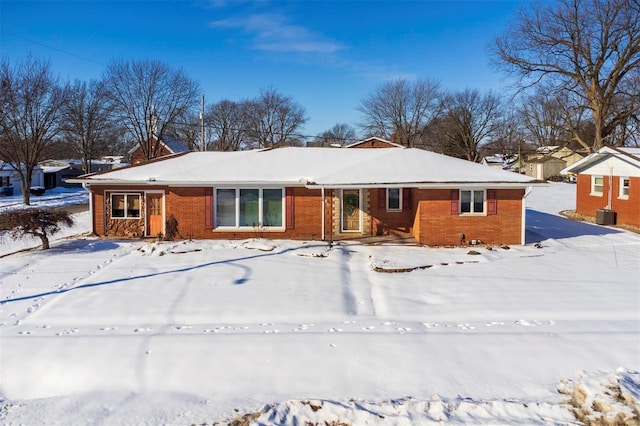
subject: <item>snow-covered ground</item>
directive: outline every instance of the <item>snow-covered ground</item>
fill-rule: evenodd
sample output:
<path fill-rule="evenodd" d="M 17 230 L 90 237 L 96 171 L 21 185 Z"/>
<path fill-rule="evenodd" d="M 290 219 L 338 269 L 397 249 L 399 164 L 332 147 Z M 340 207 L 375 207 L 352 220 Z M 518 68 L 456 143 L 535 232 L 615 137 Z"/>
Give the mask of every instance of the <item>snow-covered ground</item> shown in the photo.
<path fill-rule="evenodd" d="M 438 248 L 363 245 L 353 242 L 329 246 L 322 242 L 256 240 L 175 242 L 110 241 L 84 237 L 58 240 L 49 251 L 20 252 L 0 259 L 0 424 L 97 425 L 185 425 L 224 422 L 246 414 L 256 424 L 389 424 L 568 424 L 583 416 L 634 417 L 640 394 L 640 235 L 608 227 L 570 221 L 556 214 L 574 207 L 575 185 L 552 184 L 534 189 L 527 199 L 527 245 L 510 247 Z M 68 235 L 88 231 L 89 216 L 82 212 Z M 417 268 L 407 273 L 374 272 L 378 269 Z"/>

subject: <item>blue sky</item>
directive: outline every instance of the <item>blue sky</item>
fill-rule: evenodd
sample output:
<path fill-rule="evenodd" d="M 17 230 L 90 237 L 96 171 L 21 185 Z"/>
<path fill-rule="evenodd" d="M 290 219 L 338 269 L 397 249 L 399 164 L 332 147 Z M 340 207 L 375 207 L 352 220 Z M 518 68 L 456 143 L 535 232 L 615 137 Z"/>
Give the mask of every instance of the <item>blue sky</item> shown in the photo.
<path fill-rule="evenodd" d="M 257 96 L 261 89 L 272 87 L 304 106 L 309 119 L 302 133 L 315 135 L 340 123 L 357 124 L 362 116 L 356 109 L 362 100 L 387 80 L 397 78 L 437 80 L 447 90 L 475 89 L 502 92 L 509 82 L 490 67 L 487 49 L 497 35 L 504 31 L 523 0 L 465 1 L 292 1 L 195 0 L 191 1 L 1 1 L 0 5 L 0 50 L 3 57 L 15 62 L 29 52 L 37 57 L 50 60 L 54 71 L 64 79 L 98 80 L 112 59 L 158 59 L 184 71 L 201 85 L 207 104 L 226 99 L 237 101 Z"/>

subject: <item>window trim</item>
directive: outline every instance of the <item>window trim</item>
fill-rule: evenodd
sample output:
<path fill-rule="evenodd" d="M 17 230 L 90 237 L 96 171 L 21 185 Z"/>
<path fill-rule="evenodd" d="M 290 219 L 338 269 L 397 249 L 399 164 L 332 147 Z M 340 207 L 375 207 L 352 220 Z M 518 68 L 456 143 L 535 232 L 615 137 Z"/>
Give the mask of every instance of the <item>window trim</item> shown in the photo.
<path fill-rule="evenodd" d="M 487 190 L 483 189 L 469 188 L 470 189 L 461 188 L 458 192 L 458 211 L 459 215 L 464 216 L 487 216 Z M 481 192 L 483 196 L 483 203 L 482 201 L 483 208 L 483 212 L 474 212 L 474 192 Z M 462 204 L 463 206 L 462 197 L 462 192 L 470 192 L 471 194 L 470 209 L 472 210 L 469 212 L 462 212 Z"/>
<path fill-rule="evenodd" d="M 629 199 L 629 194 L 630 178 L 627 176 L 620 176 L 619 179 L 619 191 L 618 198 L 621 199 L 625 200 Z M 624 183 L 625 179 L 627 181 L 627 185 L 625 187 Z M 623 191 L 626 187 L 626 194 L 624 194 Z"/>
<path fill-rule="evenodd" d="M 591 188 L 590 195 L 593 196 L 600 196 L 600 197 L 604 196 L 604 176 L 602 175 L 592 175 L 591 178 Z M 602 181 L 601 188 L 600 192 L 596 191 L 596 179 L 601 179 Z"/>
<path fill-rule="evenodd" d="M 139 220 L 143 218 L 142 214 L 143 212 L 143 201 L 142 199 L 143 193 L 139 192 L 110 192 L 110 201 L 109 218 L 116 220 Z M 113 213 L 114 209 L 113 196 L 124 196 L 124 203 L 127 207 L 127 198 L 130 196 L 137 196 L 139 201 L 138 206 L 138 216 L 128 216 L 128 211 L 125 207 L 124 212 L 124 216 L 114 216 Z"/>
<path fill-rule="evenodd" d="M 258 229 L 266 231 L 285 231 L 286 225 L 286 193 L 284 187 L 243 187 L 231 187 L 223 186 L 214 188 L 213 213 L 213 230 L 218 231 L 236 231 L 245 232 L 254 231 Z M 240 190 L 248 190 L 258 190 L 258 215 L 259 221 L 257 225 L 253 226 L 240 226 Z M 264 190 L 280 190 L 281 194 L 281 212 L 282 224 L 279 226 L 266 226 L 263 224 L 264 218 Z M 235 216 L 235 225 L 218 225 L 218 190 L 234 190 L 235 194 L 234 200 Z"/>
<path fill-rule="evenodd" d="M 401 212 L 403 209 L 403 188 L 386 188 L 386 201 L 385 203 L 386 211 L 393 212 Z M 399 194 L 398 199 L 398 207 L 396 208 L 391 208 L 390 205 L 390 191 L 393 190 L 397 190 Z"/>

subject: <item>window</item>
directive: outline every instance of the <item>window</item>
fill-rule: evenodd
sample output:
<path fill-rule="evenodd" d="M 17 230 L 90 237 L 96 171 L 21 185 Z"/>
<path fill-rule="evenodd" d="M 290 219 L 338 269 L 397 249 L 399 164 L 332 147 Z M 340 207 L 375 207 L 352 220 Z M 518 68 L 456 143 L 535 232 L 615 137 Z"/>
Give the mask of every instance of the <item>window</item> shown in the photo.
<path fill-rule="evenodd" d="M 386 209 L 390 211 L 398 211 L 402 209 L 402 190 L 399 188 L 388 188 L 386 194 Z"/>
<path fill-rule="evenodd" d="M 465 214 L 477 214 L 485 212 L 484 204 L 485 198 L 485 194 L 484 190 L 460 190 L 460 213 Z"/>
<path fill-rule="evenodd" d="M 620 183 L 619 198 L 624 199 L 628 199 L 629 193 L 629 177 L 620 177 Z"/>
<path fill-rule="evenodd" d="M 111 218 L 120 218 L 122 219 L 141 218 L 141 194 L 111 194 Z"/>
<path fill-rule="evenodd" d="M 216 216 L 216 227 L 248 228 L 263 227 L 282 228 L 284 224 L 284 192 L 282 188 L 273 189 L 251 188 L 218 188 L 216 192 L 215 202 Z"/>
<path fill-rule="evenodd" d="M 592 178 L 591 195 L 595 195 L 602 196 L 603 194 L 604 181 L 602 176 L 592 176 Z"/>

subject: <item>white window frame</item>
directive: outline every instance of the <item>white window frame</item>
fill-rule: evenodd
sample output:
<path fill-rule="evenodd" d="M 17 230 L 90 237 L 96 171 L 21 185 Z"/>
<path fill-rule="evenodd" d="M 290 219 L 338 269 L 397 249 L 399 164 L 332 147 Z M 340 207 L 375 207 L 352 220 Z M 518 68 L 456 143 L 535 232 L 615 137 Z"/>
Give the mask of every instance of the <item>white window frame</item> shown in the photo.
<path fill-rule="evenodd" d="M 109 214 L 110 219 L 123 220 L 138 220 L 143 218 L 143 210 L 144 206 L 143 199 L 143 193 L 139 192 L 110 192 L 110 209 Z M 128 212 L 126 208 L 127 204 L 127 198 L 130 196 L 137 196 L 139 200 L 139 216 L 128 216 Z M 118 196 L 124 196 L 124 200 L 125 208 L 123 217 L 113 216 L 114 205 L 113 200 L 113 195 Z"/>
<path fill-rule="evenodd" d="M 600 175 L 592 175 L 591 178 L 591 190 L 590 195 L 595 196 L 603 196 L 604 194 L 604 176 Z M 599 186 L 601 187 L 600 191 L 596 191 L 596 179 L 602 179 L 602 184 Z"/>
<path fill-rule="evenodd" d="M 628 199 L 629 197 L 629 185 L 630 181 L 629 177 L 621 176 L 619 179 L 619 194 L 618 198 L 621 199 Z M 625 186 L 624 184 L 625 180 L 627 181 L 627 185 Z M 626 195 L 624 192 L 625 187 L 626 188 Z"/>
<path fill-rule="evenodd" d="M 395 212 L 402 211 L 403 203 L 403 189 L 401 188 L 387 188 L 386 191 L 386 210 L 389 211 Z M 390 191 L 392 190 L 398 190 L 399 194 L 398 198 L 399 202 L 398 207 L 396 208 L 391 208 L 390 205 Z"/>
<path fill-rule="evenodd" d="M 487 216 L 487 198 L 486 189 L 471 189 L 460 188 L 458 197 L 459 210 L 459 214 L 466 216 Z M 474 198 L 475 192 L 481 192 L 483 197 L 483 212 L 474 212 Z M 470 192 L 471 197 L 470 206 L 470 212 L 462 212 L 462 192 Z"/>
<path fill-rule="evenodd" d="M 284 187 L 216 187 L 214 190 L 214 229 L 222 231 L 255 231 L 257 227 L 261 230 L 272 231 L 284 231 L 286 227 L 286 199 Z M 264 190 L 281 190 L 282 209 L 281 213 L 282 221 L 282 226 L 266 226 L 262 224 L 264 214 L 263 207 L 263 196 Z M 240 226 L 240 190 L 258 190 L 258 212 L 259 222 L 254 226 Z M 218 190 L 235 190 L 235 225 L 218 225 L 218 209 L 217 198 Z"/>

